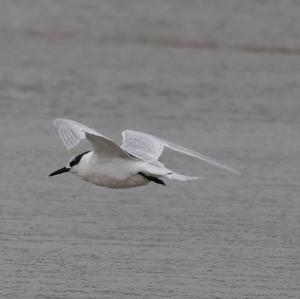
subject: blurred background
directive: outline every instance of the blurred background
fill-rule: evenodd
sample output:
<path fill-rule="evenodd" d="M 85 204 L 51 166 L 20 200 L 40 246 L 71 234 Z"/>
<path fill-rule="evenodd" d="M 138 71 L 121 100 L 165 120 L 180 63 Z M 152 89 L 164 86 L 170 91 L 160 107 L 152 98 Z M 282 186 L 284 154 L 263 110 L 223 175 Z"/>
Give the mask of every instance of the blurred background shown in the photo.
<path fill-rule="evenodd" d="M 184 0 L 125 0 L 2 0 L 0 12 L 0 159 L 1 163 L 0 238 L 0 294 L 2 298 L 275 298 L 300 298 L 300 257 L 299 149 L 300 99 L 300 5 L 298 1 Z M 148 132 L 197 150 L 241 171 L 241 176 L 235 176 L 201 162 L 169 151 L 163 159 L 169 167 L 187 174 L 205 176 L 206 180 L 184 183 L 167 181 L 167 188 L 153 184 L 140 188 L 125 190 L 111 190 L 87 184 L 70 175 L 48 178 L 50 172 L 65 164 L 72 154 L 65 150 L 52 125 L 52 119 L 61 117 L 73 119 L 93 127 L 117 142 L 121 142 L 121 131 L 126 128 Z"/>

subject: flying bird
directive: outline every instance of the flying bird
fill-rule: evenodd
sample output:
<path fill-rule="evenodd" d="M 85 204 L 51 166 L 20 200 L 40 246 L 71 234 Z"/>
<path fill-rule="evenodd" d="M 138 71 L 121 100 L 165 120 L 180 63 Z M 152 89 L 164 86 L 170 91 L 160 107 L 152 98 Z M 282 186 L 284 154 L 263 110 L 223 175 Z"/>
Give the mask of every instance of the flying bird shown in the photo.
<path fill-rule="evenodd" d="M 86 139 L 92 144 L 92 151 L 87 151 L 75 156 L 68 162 L 66 166 L 51 173 L 49 176 L 53 176 L 67 172 L 74 173 L 84 180 L 91 183 L 102 186 L 112 188 L 127 188 L 141 186 L 153 182 L 158 184 L 165 185 L 164 179 L 173 179 L 183 181 L 200 179 L 197 177 L 179 174 L 165 167 L 163 163 L 158 160 L 162 153 L 165 147 L 207 162 L 213 165 L 220 167 L 238 175 L 238 171 L 202 154 L 158 137 L 138 131 L 126 130 L 122 132 L 123 141 L 120 147 L 110 139 L 101 134 L 95 130 L 76 121 L 65 119 L 55 119 L 53 123 L 64 145 L 69 150 L 75 147 L 82 141 Z"/>

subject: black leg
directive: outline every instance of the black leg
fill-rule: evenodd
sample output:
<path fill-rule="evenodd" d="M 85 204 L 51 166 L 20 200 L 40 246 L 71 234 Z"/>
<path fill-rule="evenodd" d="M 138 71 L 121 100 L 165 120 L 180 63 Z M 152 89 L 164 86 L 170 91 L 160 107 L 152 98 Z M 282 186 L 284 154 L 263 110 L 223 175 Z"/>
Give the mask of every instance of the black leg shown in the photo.
<path fill-rule="evenodd" d="M 156 177 L 152 176 L 145 175 L 144 173 L 140 172 L 139 171 L 140 176 L 141 174 L 142 176 L 150 181 L 152 181 L 158 184 L 160 184 L 166 186 L 166 185 L 163 180 L 160 179 Z"/>

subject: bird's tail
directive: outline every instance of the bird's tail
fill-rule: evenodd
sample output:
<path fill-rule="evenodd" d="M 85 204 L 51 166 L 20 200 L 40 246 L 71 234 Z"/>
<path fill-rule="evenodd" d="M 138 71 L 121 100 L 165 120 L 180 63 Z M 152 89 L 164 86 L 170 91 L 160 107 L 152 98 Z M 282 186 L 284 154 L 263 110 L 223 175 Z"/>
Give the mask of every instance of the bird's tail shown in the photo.
<path fill-rule="evenodd" d="M 181 181 L 193 180 L 200 179 L 204 179 L 201 177 L 197 177 L 184 175 L 176 173 L 166 168 L 161 162 L 155 161 L 155 164 L 154 162 L 145 164 L 144 167 L 146 168 L 142 171 L 148 175 L 159 177 L 164 177 L 172 180 L 173 179 Z"/>
<path fill-rule="evenodd" d="M 177 180 L 182 181 L 192 180 L 203 179 L 203 177 L 197 177 L 184 175 L 173 172 L 172 172 L 168 174 L 167 173 L 166 177 L 172 180 L 173 179 Z"/>

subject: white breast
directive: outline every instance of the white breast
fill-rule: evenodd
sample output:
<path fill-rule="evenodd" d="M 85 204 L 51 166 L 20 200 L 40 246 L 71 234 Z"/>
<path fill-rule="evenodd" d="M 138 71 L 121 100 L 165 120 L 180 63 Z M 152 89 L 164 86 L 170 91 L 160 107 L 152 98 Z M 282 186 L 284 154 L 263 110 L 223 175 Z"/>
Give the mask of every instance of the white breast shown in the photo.
<path fill-rule="evenodd" d="M 97 185 L 113 188 L 122 188 L 138 186 L 147 184 L 149 181 L 139 174 L 137 173 L 142 170 L 142 166 L 143 162 L 140 161 L 130 160 L 119 158 L 105 159 L 101 159 L 95 154 L 92 152 L 84 156 L 83 158 L 78 166 L 77 172 L 80 177 L 87 181 Z"/>

